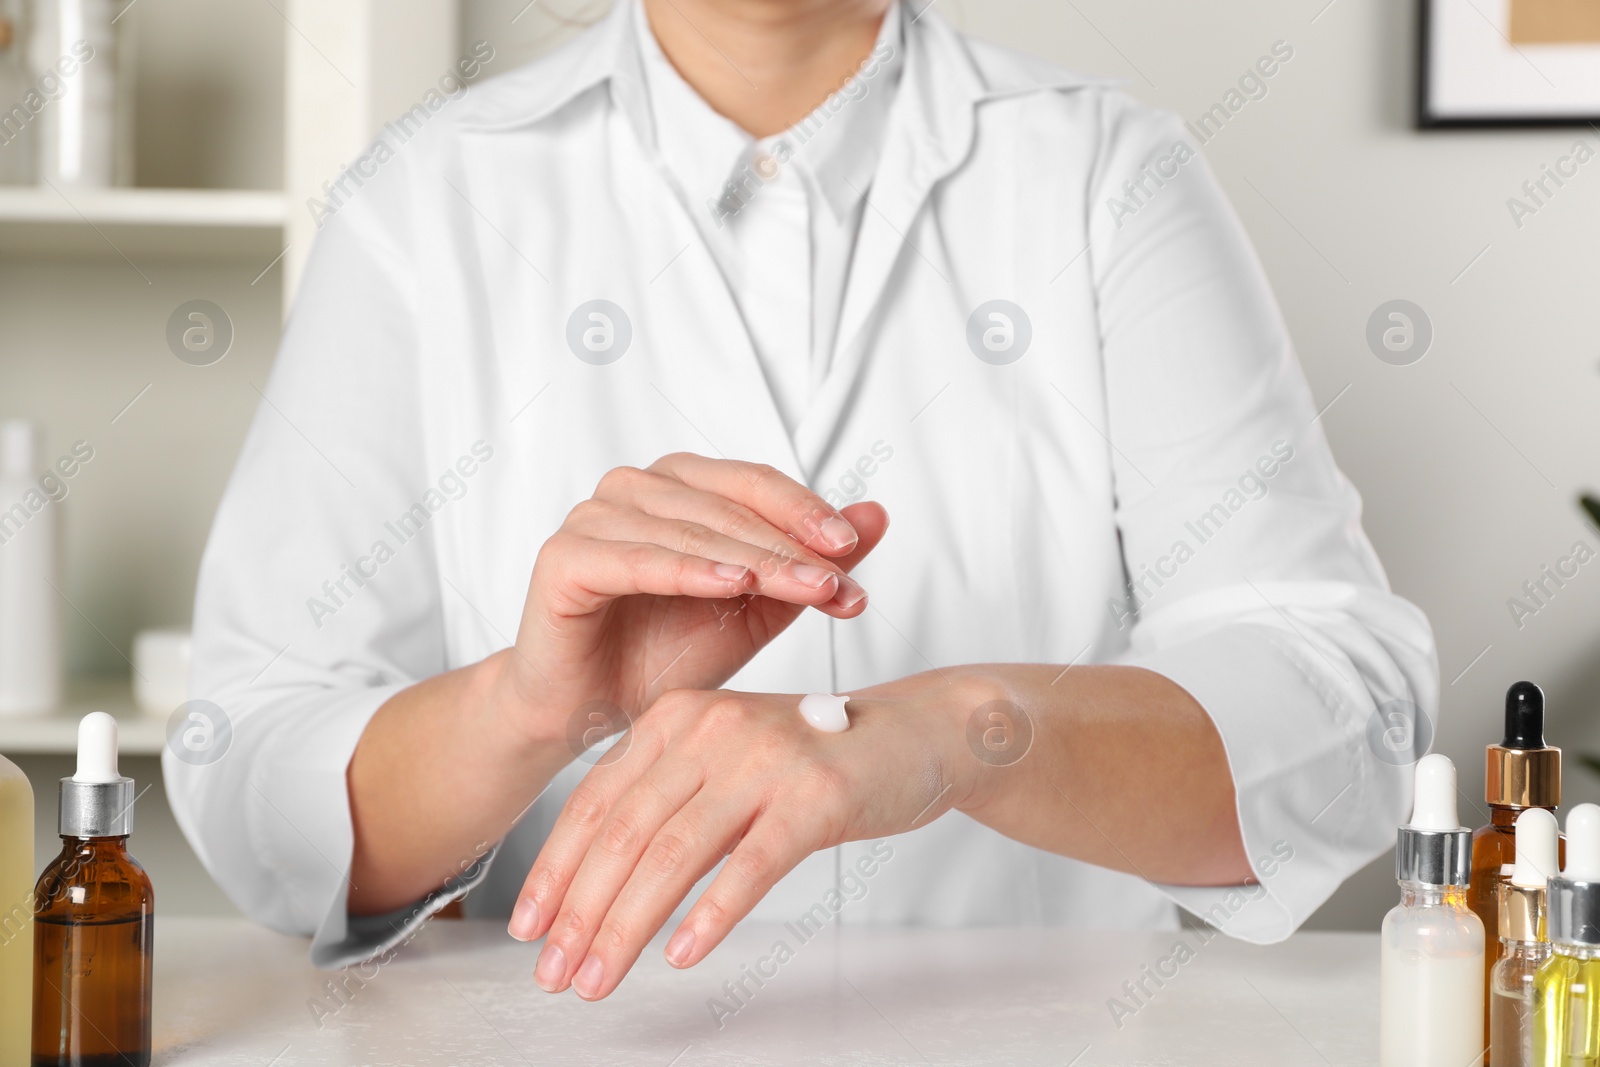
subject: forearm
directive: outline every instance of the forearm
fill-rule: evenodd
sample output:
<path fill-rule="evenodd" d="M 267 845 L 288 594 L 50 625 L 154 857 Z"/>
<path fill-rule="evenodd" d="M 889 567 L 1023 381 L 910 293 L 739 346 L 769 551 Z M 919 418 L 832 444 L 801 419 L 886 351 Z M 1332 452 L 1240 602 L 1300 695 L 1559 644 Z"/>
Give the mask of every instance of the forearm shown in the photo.
<path fill-rule="evenodd" d="M 540 738 L 517 726 L 516 708 L 509 708 L 503 674 L 508 649 L 471 666 L 438 675 L 401 691 L 378 709 L 361 736 L 347 773 L 355 842 L 348 907 L 353 914 L 381 914 L 412 903 L 456 875 L 488 845 L 501 839 L 519 816 L 574 755 L 561 738 Z"/>
<path fill-rule="evenodd" d="M 988 665 L 955 671 L 962 702 L 946 720 L 962 736 L 953 751 L 963 767 L 950 776 L 958 784 L 957 809 L 1009 837 L 1046 850 L 1164 883 L 1192 885 L 1237 885 L 1252 879 L 1236 813 L 1234 784 L 1222 740 L 1206 712 L 1182 687 L 1158 674 L 1136 667 L 1106 666 Z M 1033 736 L 1025 750 L 980 755 L 984 729 L 1011 730 L 1013 741 L 1027 728 L 1015 708 L 1026 712 Z"/>

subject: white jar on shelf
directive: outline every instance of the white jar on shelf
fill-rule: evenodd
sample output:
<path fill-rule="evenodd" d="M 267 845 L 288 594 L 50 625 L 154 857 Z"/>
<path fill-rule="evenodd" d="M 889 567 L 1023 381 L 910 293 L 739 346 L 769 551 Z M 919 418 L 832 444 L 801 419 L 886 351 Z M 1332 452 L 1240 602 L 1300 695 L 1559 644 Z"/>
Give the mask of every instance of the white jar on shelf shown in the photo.
<path fill-rule="evenodd" d="M 131 17 L 122 17 L 131 7 L 114 0 L 31 0 L 29 53 L 36 86 L 44 104 L 37 117 L 38 174 L 41 180 L 60 187 L 99 188 L 133 184 L 133 71 Z"/>

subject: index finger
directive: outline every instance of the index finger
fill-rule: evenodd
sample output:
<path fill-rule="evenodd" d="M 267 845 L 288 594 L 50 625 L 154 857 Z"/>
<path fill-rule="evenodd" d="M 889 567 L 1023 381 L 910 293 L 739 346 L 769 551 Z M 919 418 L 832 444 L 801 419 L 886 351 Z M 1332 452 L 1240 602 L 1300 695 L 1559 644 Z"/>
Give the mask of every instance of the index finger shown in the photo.
<path fill-rule="evenodd" d="M 650 469 L 680 480 L 689 486 L 725 497 L 745 506 L 807 546 L 826 556 L 839 556 L 852 550 L 859 541 L 859 534 L 843 515 L 811 490 L 770 465 L 730 459 L 713 459 L 689 453 L 675 453 L 658 460 Z"/>

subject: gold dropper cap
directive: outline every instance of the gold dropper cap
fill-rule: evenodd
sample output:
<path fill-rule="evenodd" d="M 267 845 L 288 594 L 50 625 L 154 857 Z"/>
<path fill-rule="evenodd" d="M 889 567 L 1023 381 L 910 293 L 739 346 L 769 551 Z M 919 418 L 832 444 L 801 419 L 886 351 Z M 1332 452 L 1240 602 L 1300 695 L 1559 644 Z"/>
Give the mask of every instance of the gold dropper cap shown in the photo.
<path fill-rule="evenodd" d="M 8 50 L 14 42 L 15 36 L 14 23 L 8 17 L 0 16 L 0 52 Z"/>
<path fill-rule="evenodd" d="M 1545 886 L 1519 886 L 1503 880 L 1498 886 L 1498 935 L 1501 939 L 1529 942 L 1546 940 L 1547 892 Z"/>
<path fill-rule="evenodd" d="M 1561 802 L 1561 749 L 1544 743 L 1544 696 L 1538 685 L 1521 680 L 1511 686 L 1506 695 L 1505 736 L 1500 744 L 1488 746 L 1486 753 L 1486 801 L 1492 805 L 1526 808 L 1533 807 L 1556 808 Z"/>

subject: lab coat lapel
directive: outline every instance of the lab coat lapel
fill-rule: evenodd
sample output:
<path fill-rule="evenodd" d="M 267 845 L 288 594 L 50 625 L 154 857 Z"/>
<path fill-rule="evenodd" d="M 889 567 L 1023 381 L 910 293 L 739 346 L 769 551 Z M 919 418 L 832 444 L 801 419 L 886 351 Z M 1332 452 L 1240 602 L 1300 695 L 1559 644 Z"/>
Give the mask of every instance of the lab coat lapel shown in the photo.
<path fill-rule="evenodd" d="M 868 189 L 830 367 L 810 410 L 797 429 L 795 447 L 802 463 L 813 467 L 822 461 L 848 411 L 866 352 L 869 324 L 884 311 L 891 280 L 897 270 L 929 270 L 948 281 L 949 271 L 936 247 L 919 247 L 915 228 L 936 183 L 957 168 L 970 152 L 975 124 L 974 110 L 984 95 L 985 85 L 954 32 L 938 14 L 927 10 L 906 27 L 907 56 L 877 173 Z"/>
<path fill-rule="evenodd" d="M 634 2 L 623 2 L 611 16 L 625 42 L 619 43 L 611 87 L 613 100 L 634 131 L 651 171 L 643 180 L 662 183 L 674 217 L 666 225 L 652 210 L 661 198 L 654 195 L 631 200 L 634 211 L 642 204 L 653 205 L 634 219 L 633 233 L 652 247 L 640 263 L 665 265 L 651 270 L 643 294 L 659 310 L 653 321 L 671 325 L 671 332 L 648 340 L 659 348 L 659 362 L 666 366 L 694 364 L 691 370 L 651 385 L 706 441 L 708 454 L 768 463 L 804 483 L 806 471 L 787 432 L 732 288 L 711 248 L 696 209 L 660 157 L 642 64 L 630 19 L 646 17 Z"/>
<path fill-rule="evenodd" d="M 710 454 L 726 458 L 766 462 L 804 483 L 807 471 L 784 427 L 775 398 L 760 365 L 752 339 L 731 290 L 685 201 L 676 194 L 669 197 L 680 223 L 664 227 L 658 217 L 640 228 L 652 234 L 651 262 L 671 264 L 645 286 L 650 301 L 659 311 L 655 321 L 672 324 L 670 333 L 650 340 L 658 347 L 660 365 L 682 364 L 686 371 L 654 386 L 705 439 Z"/>

